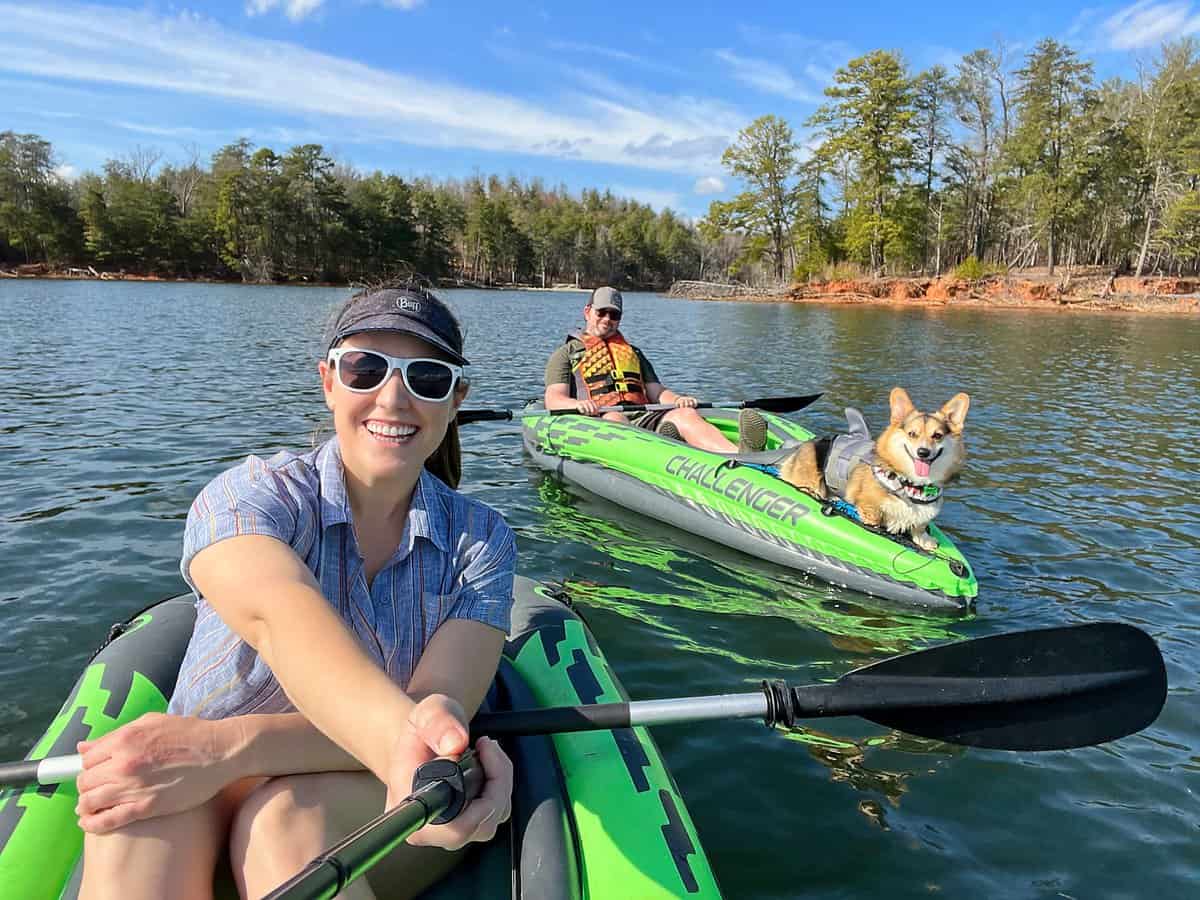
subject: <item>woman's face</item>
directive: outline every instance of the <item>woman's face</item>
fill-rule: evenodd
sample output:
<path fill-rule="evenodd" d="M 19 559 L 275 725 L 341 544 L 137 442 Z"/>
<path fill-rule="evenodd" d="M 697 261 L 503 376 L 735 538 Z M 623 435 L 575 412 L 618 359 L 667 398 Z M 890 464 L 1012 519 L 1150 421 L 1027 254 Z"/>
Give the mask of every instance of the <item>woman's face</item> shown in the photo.
<path fill-rule="evenodd" d="M 450 422 L 466 395 L 468 389 L 460 384 L 447 401 L 432 402 L 415 398 L 407 390 L 399 371 L 394 371 L 380 388 L 368 394 L 348 391 L 337 378 L 333 367 L 326 358 L 319 363 L 326 405 L 332 411 L 343 462 L 360 480 L 368 483 L 408 476 L 415 482 L 426 460 L 439 446 Z M 410 335 L 394 332 L 368 332 L 347 337 L 339 346 L 375 350 L 395 357 L 412 358 L 442 358 L 442 354 L 423 340 Z"/>

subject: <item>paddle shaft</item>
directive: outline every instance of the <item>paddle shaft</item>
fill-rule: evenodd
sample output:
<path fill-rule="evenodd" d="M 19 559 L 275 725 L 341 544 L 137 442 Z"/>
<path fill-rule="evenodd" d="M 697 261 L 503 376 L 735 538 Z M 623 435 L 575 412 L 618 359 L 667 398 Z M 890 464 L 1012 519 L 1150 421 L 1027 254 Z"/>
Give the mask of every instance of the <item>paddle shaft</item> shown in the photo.
<path fill-rule="evenodd" d="M 629 702 L 481 714 L 472 723 L 473 733 L 492 735 L 549 733 L 761 716 L 769 723 L 792 727 L 799 719 L 854 715 L 912 734 L 970 746 L 1017 750 L 1047 750 L 1087 746 L 1125 736 L 1154 722 L 1165 700 L 1167 687 L 1164 661 L 1152 638 L 1132 625 L 1095 623 L 997 635 L 935 647 L 891 658 L 851 671 L 833 683 L 791 687 L 778 683 L 764 683 L 762 693 Z M 0 766 L 0 787 L 68 780 L 78 772 L 78 758 L 60 757 Z"/>
<path fill-rule="evenodd" d="M 413 783 L 422 785 L 395 807 L 362 826 L 315 858 L 301 871 L 266 895 L 264 900 L 323 900 L 334 897 L 414 833 L 430 822 L 439 823 L 453 818 L 468 802 L 479 794 L 484 778 L 482 768 L 471 751 L 456 763 L 438 759 L 420 767 Z M 441 777 L 429 778 L 430 771 L 443 773 Z"/>
<path fill-rule="evenodd" d="M 873 719 L 873 713 L 887 712 L 892 719 L 909 711 L 914 714 L 1059 700 L 1115 688 L 1141 673 L 1114 672 L 1101 675 L 1025 681 L 1008 679 L 923 677 L 872 678 L 872 696 L 849 689 L 842 683 L 789 687 L 781 683 L 765 684 L 762 692 L 547 708 L 478 714 L 470 725 L 473 736 L 534 735 L 641 726 L 652 726 L 740 718 L 763 718 L 768 725 L 794 726 L 796 719 L 853 716 Z M 906 703 L 897 695 L 908 694 L 912 699 Z"/>
<path fill-rule="evenodd" d="M 444 810 L 453 798 L 453 791 L 446 782 L 440 781 L 426 786 L 384 814 L 367 823 L 313 860 L 300 872 L 265 896 L 265 900 L 321 900 L 334 897 L 349 883 L 366 873 L 375 863 Z"/>
<path fill-rule="evenodd" d="M 27 760 L 0 764 L 0 789 L 31 784 L 52 784 L 73 780 L 82 769 L 81 758 L 79 753 L 36 760 Z"/>
<path fill-rule="evenodd" d="M 821 393 L 789 397 L 767 398 L 739 401 L 698 402 L 695 409 L 762 409 L 777 413 L 794 412 L 807 407 L 821 397 Z M 559 409 L 528 411 L 522 409 L 478 410 L 460 410 L 457 416 L 457 423 L 461 425 L 481 421 L 510 421 L 518 419 L 579 414 L 578 409 L 573 407 Z M 657 403 L 653 404 L 624 404 L 599 408 L 598 414 L 668 411 L 680 408 L 675 404 Z"/>

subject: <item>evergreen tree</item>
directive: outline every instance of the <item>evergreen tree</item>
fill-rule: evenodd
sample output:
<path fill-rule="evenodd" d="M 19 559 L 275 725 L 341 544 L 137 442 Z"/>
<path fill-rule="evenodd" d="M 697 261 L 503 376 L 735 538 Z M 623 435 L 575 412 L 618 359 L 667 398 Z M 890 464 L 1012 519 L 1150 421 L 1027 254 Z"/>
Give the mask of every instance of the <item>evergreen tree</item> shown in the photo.
<path fill-rule="evenodd" d="M 785 261 L 797 202 L 795 183 L 798 168 L 797 149 L 791 128 L 784 120 L 768 115 L 757 119 L 740 132 L 734 144 L 723 153 L 722 163 L 732 174 L 747 183 L 748 188 L 728 203 L 715 202 L 710 208 L 709 218 L 722 223 L 722 227 L 744 233 L 752 255 L 770 254 L 776 281 L 783 281 Z"/>

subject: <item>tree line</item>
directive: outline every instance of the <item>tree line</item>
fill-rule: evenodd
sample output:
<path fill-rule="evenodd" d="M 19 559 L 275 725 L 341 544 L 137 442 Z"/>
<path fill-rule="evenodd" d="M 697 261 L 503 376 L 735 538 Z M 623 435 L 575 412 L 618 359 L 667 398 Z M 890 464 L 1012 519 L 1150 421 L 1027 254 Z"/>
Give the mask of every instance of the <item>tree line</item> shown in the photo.
<path fill-rule="evenodd" d="M 912 74 L 898 53 L 878 50 L 847 62 L 824 91 L 827 101 L 804 123 L 811 135 L 805 151 L 798 146 L 788 122 L 766 115 L 745 128 L 724 155 L 724 164 L 747 188 L 731 201 L 714 202 L 699 229 L 712 235 L 733 232 L 746 238 L 737 262 L 766 263 L 777 279 L 806 277 L 841 262 L 851 262 L 874 274 L 935 273 L 959 263 L 974 274 L 1011 267 L 1101 265 L 1138 274 L 1195 272 L 1200 266 L 1200 52 L 1193 38 L 1165 44 L 1153 62 L 1139 66 L 1136 80 L 1109 79 L 1097 85 L 1092 64 L 1060 42 L 1046 38 L 1018 61 L 1010 61 L 1003 50 L 977 50 L 964 56 L 951 71 L 940 65 Z"/>
<path fill-rule="evenodd" d="M 367 175 L 335 162 L 319 144 L 298 145 L 282 155 L 242 140 L 218 150 L 206 167 L 195 158 L 183 165 L 161 164 L 157 153 L 140 149 L 70 183 L 57 177 L 52 146 L 40 136 L 0 132 L 0 261 L 15 263 L 42 261 L 57 266 L 94 266 L 162 276 L 237 278 L 253 282 L 361 282 L 407 270 L 483 284 L 615 283 L 660 288 L 678 278 L 697 277 L 701 255 L 694 228 L 668 209 L 656 214 L 649 206 L 592 189 L 572 197 L 564 187 L 548 188 L 539 181 L 475 177 L 460 181 L 409 180 L 377 171 Z"/>
<path fill-rule="evenodd" d="M 495 176 L 439 181 L 361 172 L 336 162 L 316 143 L 282 153 L 241 140 L 220 149 L 203 166 L 197 153 L 186 164 L 162 164 L 158 153 L 139 149 L 71 182 L 57 177 L 53 147 L 37 135 L 0 132 L 0 262 L 95 266 L 168 276 L 238 278 L 250 281 L 360 282 L 405 269 L 477 283 L 572 284 L 662 288 L 677 278 L 785 282 L 829 274 L 845 263 L 872 274 L 940 274 L 953 266 L 974 275 L 1010 267 L 1100 265 L 1138 274 L 1196 272 L 1200 267 L 1200 47 L 1192 38 L 1169 43 L 1130 80 L 1096 81 L 1092 64 L 1067 45 L 1046 38 L 1020 59 L 1010 59 L 1003 48 L 973 50 L 953 66 L 912 72 L 897 52 L 876 49 L 836 70 L 824 103 L 803 125 L 808 136 L 802 148 L 789 122 L 768 114 L 741 130 L 721 161 L 743 189 L 731 200 L 715 202 L 697 223 L 597 189 L 571 195 L 565 188 Z"/>

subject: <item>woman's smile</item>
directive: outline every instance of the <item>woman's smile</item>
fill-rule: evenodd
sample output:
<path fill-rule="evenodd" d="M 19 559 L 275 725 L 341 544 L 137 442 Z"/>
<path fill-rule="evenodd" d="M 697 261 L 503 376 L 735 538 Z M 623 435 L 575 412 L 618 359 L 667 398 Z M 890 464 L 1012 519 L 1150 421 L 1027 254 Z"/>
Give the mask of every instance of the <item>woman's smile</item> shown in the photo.
<path fill-rule="evenodd" d="M 373 418 L 364 421 L 364 428 L 375 440 L 386 445 L 398 446 L 410 443 L 421 429 L 415 424 L 392 422 L 380 419 Z"/>

